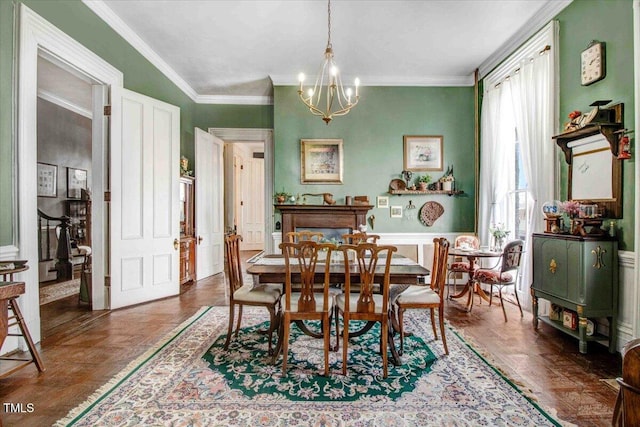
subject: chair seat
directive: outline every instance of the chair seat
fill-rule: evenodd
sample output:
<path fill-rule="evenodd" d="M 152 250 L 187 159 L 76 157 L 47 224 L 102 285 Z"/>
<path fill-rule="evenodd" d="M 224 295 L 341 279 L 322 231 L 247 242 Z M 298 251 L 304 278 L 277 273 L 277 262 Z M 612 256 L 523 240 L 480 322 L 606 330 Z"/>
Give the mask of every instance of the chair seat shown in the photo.
<path fill-rule="evenodd" d="M 413 285 L 401 293 L 397 300 L 397 304 L 440 304 L 440 297 L 437 292 L 433 290 L 428 286 L 423 286 Z"/>
<path fill-rule="evenodd" d="M 474 274 L 474 279 L 480 282 L 494 284 L 498 284 L 509 283 L 513 282 L 513 277 L 509 272 L 502 273 L 496 270 L 491 270 L 479 269 Z"/>
<path fill-rule="evenodd" d="M 291 299 L 290 312 L 298 312 L 298 303 L 301 293 L 297 292 L 291 292 Z M 325 311 L 325 310 L 321 310 L 323 303 L 324 296 L 323 293 L 314 293 L 314 298 L 316 302 L 316 311 Z M 329 297 L 328 300 L 328 306 L 326 309 L 326 311 L 330 311 L 332 308 L 334 303 L 333 298 Z M 283 295 L 281 304 L 284 309 L 286 306 L 286 295 Z"/>
<path fill-rule="evenodd" d="M 372 296 L 375 304 L 374 313 L 378 314 L 382 314 L 383 300 L 383 296 L 380 294 L 373 294 Z M 351 293 L 349 301 L 349 311 L 353 313 L 358 312 L 357 308 L 357 304 L 359 296 L 358 293 Z M 343 312 L 345 308 L 345 294 L 340 294 L 336 296 L 336 304 L 338 308 Z"/>
<path fill-rule="evenodd" d="M 449 272 L 469 272 L 470 270 L 470 266 L 469 262 L 468 262 L 458 261 L 460 262 L 455 262 L 451 264 L 449 268 Z M 474 265 L 474 269 L 477 268 L 477 264 L 475 262 Z"/>
<path fill-rule="evenodd" d="M 261 285 L 255 288 L 250 285 L 244 285 L 234 292 L 234 300 L 239 303 L 244 302 L 274 304 L 280 297 L 280 291 L 271 289 L 265 285 Z"/>

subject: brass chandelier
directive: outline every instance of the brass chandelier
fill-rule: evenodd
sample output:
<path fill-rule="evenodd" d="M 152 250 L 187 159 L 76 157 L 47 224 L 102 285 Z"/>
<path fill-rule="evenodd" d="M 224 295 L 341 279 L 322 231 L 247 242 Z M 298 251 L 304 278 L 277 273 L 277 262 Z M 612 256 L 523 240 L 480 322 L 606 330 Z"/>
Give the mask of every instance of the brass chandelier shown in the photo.
<path fill-rule="evenodd" d="M 347 114 L 359 101 L 358 89 L 360 83 L 357 77 L 354 82 L 355 92 L 350 88 L 344 89 L 342 83 L 339 70 L 335 63 L 334 58 L 331 41 L 331 0 L 328 0 L 328 40 L 326 49 L 324 55 L 325 58 L 321 65 L 320 70 L 313 87 L 305 90 L 303 84 L 305 77 L 303 73 L 299 74 L 300 87 L 298 91 L 301 100 L 309 109 L 312 114 L 322 116 L 322 120 L 328 125 L 334 116 L 342 116 Z"/>

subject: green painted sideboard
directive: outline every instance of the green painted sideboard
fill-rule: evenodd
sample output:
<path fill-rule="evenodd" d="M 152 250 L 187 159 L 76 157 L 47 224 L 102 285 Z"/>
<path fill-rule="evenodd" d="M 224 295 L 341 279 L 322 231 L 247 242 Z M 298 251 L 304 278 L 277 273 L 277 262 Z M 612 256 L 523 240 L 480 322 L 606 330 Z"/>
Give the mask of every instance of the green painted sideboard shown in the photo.
<path fill-rule="evenodd" d="M 587 341 L 608 341 L 609 351 L 615 352 L 615 344 L 618 298 L 618 243 L 616 239 L 603 236 L 598 237 L 548 234 L 533 234 L 533 283 L 531 289 L 533 304 L 533 328 L 538 329 L 538 322 L 542 321 L 579 339 L 579 352 L 587 353 Z M 538 314 L 538 298 L 542 298 L 562 307 L 576 312 L 578 317 L 578 325 L 576 330 L 564 327 L 562 319 L 558 321 Z M 606 318 L 609 322 L 608 337 L 595 331 L 592 335 L 587 335 L 588 318 Z"/>

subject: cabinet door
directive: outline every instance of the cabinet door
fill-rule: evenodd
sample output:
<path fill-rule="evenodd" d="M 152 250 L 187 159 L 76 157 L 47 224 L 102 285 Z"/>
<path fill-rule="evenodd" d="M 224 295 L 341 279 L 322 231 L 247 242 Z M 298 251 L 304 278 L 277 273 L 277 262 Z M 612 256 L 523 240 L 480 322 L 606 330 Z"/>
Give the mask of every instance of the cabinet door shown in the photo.
<path fill-rule="evenodd" d="M 614 269 L 616 261 L 614 243 L 605 241 L 597 241 L 595 242 L 585 242 L 583 253 L 584 262 L 583 269 L 585 278 L 580 297 L 591 310 L 613 310 L 614 306 L 614 293 L 613 289 L 614 281 Z"/>
<path fill-rule="evenodd" d="M 548 293 L 557 297 L 566 299 L 569 295 L 568 276 L 569 268 L 567 257 L 567 251 L 566 242 L 562 240 L 534 237 L 534 288 Z"/>

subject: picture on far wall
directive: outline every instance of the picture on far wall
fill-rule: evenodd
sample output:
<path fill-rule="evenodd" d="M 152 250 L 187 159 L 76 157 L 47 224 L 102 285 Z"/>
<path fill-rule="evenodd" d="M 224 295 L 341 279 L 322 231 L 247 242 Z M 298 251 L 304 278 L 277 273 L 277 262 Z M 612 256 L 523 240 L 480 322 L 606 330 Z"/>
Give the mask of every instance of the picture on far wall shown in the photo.
<path fill-rule="evenodd" d="M 73 168 L 67 167 L 67 197 L 71 199 L 81 199 L 82 193 L 82 189 L 86 191 L 87 187 L 87 170 Z"/>
<path fill-rule="evenodd" d="M 377 196 L 377 207 L 380 208 L 388 208 L 389 206 L 389 197 L 385 196 Z"/>
<path fill-rule="evenodd" d="M 391 206 L 390 209 L 390 214 L 391 218 L 402 218 L 403 216 L 403 207 L 401 206 Z"/>
<path fill-rule="evenodd" d="M 443 136 L 427 136 L 405 135 L 403 139 L 404 143 L 404 170 L 411 171 L 443 171 Z"/>
<path fill-rule="evenodd" d="M 57 166 L 50 164 L 37 162 L 37 177 L 38 181 L 37 186 L 37 197 L 57 197 Z"/>
<path fill-rule="evenodd" d="M 343 143 L 342 139 L 301 139 L 301 181 L 303 184 L 310 183 L 343 184 Z"/>

